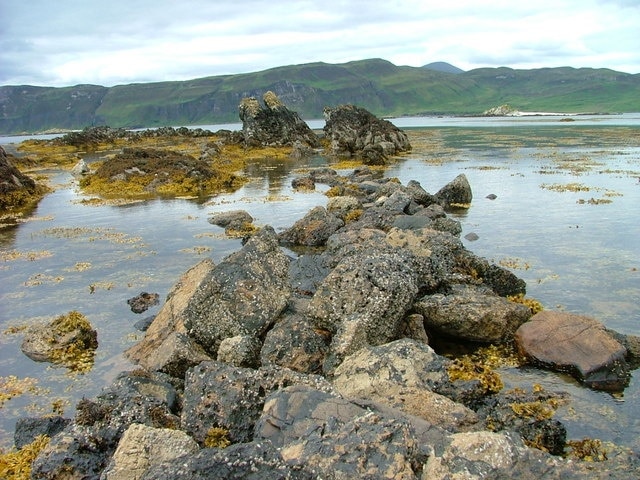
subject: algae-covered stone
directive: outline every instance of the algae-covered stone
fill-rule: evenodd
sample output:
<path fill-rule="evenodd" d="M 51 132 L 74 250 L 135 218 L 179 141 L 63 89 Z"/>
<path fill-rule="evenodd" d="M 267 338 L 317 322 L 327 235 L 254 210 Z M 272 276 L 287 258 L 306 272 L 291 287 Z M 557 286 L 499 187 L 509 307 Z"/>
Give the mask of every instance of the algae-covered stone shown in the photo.
<path fill-rule="evenodd" d="M 36 361 L 60 364 L 77 371 L 87 371 L 92 367 L 94 354 L 98 346 L 97 331 L 93 329 L 87 318 L 77 311 L 72 311 L 65 315 L 61 315 L 48 324 L 31 327 L 26 333 L 20 349 L 30 358 Z"/>

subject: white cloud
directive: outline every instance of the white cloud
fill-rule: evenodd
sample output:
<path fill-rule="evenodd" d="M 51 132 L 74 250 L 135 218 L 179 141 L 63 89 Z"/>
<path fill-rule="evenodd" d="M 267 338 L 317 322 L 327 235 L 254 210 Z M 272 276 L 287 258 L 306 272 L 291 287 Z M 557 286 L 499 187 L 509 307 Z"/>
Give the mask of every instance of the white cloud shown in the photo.
<path fill-rule="evenodd" d="M 0 84 L 18 84 L 65 85 L 83 83 L 113 84 L 195 78 L 205 76 L 256 71 L 283 65 L 322 61 L 330 63 L 377 57 L 402 65 L 418 66 L 435 61 L 446 61 L 465 69 L 487 66 L 509 66 L 515 68 L 573 66 L 605 67 L 640 74 L 640 36 L 636 34 L 640 19 L 640 7 L 638 1 L 570 0 L 542 0 L 535 2 L 513 2 L 509 0 L 453 0 L 448 2 L 425 0 L 348 1 L 344 0 L 304 1 L 225 0 L 212 2 L 204 0 L 114 0 L 106 1 L 78 0 L 3 0 L 0 4 Z"/>

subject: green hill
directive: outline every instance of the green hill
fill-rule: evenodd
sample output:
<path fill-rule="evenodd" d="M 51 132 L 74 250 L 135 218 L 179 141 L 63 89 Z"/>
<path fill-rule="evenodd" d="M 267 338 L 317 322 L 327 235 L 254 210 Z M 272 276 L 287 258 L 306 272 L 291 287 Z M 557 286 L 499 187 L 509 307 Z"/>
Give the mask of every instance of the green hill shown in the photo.
<path fill-rule="evenodd" d="M 248 96 L 261 97 L 266 90 L 274 91 L 289 108 L 296 111 L 305 119 L 322 118 L 323 107 L 351 103 L 365 108 L 379 116 L 393 116 L 435 114 L 479 114 L 494 106 L 508 103 L 518 110 L 592 113 L 640 111 L 640 76 L 604 69 L 547 68 L 530 70 L 516 70 L 508 68 L 487 68 L 451 73 L 432 68 L 399 66 L 379 58 L 340 64 L 313 63 L 280 67 L 254 73 L 207 77 L 186 81 L 164 82 L 123 85 L 108 88 L 94 85 L 80 85 L 69 87 L 0 86 L 0 134 L 42 131 L 52 129 L 78 129 L 90 125 L 109 125 L 113 127 L 142 127 L 214 124 L 239 121 L 237 108 L 241 99 Z"/>

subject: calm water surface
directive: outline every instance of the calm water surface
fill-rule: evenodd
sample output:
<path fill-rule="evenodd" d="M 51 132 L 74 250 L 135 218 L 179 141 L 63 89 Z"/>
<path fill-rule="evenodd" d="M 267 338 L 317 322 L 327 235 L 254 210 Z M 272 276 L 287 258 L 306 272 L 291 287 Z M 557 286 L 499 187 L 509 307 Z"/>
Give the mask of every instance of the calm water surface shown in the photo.
<path fill-rule="evenodd" d="M 258 225 L 271 225 L 278 230 L 288 227 L 312 207 L 327 203 L 320 185 L 316 193 L 293 193 L 290 184 L 300 168 L 325 165 L 328 161 L 320 156 L 302 161 L 253 162 L 245 171 L 252 181 L 233 194 L 214 197 L 203 204 L 188 200 L 155 200 L 123 206 L 92 206 L 79 202 L 84 198 L 68 173 L 59 173 L 52 179 L 60 187 L 42 200 L 32 217 L 15 228 L 0 230 L 0 252 L 6 260 L 0 262 L 0 377 L 32 378 L 37 383 L 33 391 L 6 401 L 0 410 L 0 447 L 10 446 L 16 417 L 51 413 L 55 401 L 69 417 L 81 396 L 93 397 L 121 371 L 132 367 L 121 354 L 143 336 L 132 324 L 159 311 L 160 305 L 141 315 L 133 314 L 125 301 L 143 291 L 156 292 L 163 298 L 182 272 L 208 255 L 217 262 L 240 247 L 240 241 L 225 238 L 221 229 L 206 222 L 213 212 L 235 209 L 249 210 Z M 477 241 L 462 240 L 469 249 L 511 269 L 528 283 L 528 295 L 541 301 L 546 307 L 590 315 L 622 333 L 640 334 L 640 114 L 616 116 L 573 117 L 574 122 L 560 122 L 558 117 L 529 117 L 509 119 L 426 118 L 393 120 L 410 134 L 414 150 L 387 170 L 386 175 L 406 182 L 415 178 L 432 194 L 460 173 L 467 175 L 475 196 L 470 210 L 456 216 L 463 226 L 462 236 L 475 232 Z M 532 369 L 502 371 L 506 386 L 540 384 L 552 390 L 569 391 L 576 399 L 556 415 L 567 425 L 570 438 L 594 437 L 640 449 L 640 385 L 637 370 L 622 399 L 586 389 L 564 375 Z M 22 335 L 9 329 L 53 318 L 74 309 L 84 313 L 98 331 L 99 347 L 93 369 L 83 376 L 28 359 L 20 350 Z M 0 144 L 17 139 L 0 138 Z M 495 201 L 485 197 L 494 193 Z"/>

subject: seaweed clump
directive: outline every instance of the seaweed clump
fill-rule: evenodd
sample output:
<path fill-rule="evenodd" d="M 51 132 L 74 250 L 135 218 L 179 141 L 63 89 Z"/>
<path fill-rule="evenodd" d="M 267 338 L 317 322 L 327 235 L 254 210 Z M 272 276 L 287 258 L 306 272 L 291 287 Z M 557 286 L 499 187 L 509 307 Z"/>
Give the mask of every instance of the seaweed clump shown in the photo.
<path fill-rule="evenodd" d="M 236 172 L 241 166 L 231 162 L 218 161 L 211 163 L 177 151 L 133 147 L 125 149 L 120 153 L 102 163 L 94 173 L 83 178 L 80 183 L 85 192 L 97 194 L 109 198 L 145 198 L 158 195 L 171 197 L 180 196 L 202 196 L 225 191 L 232 191 L 242 185 L 244 181 Z"/>
<path fill-rule="evenodd" d="M 7 480 L 26 480 L 30 478 L 32 464 L 41 451 L 48 445 L 50 438 L 44 435 L 38 435 L 31 444 L 24 445 L 20 450 L 6 452 L 0 451 L 0 478 Z"/>
<path fill-rule="evenodd" d="M 231 442 L 228 437 L 229 431 L 223 428 L 217 427 L 211 427 L 208 431 L 204 441 L 204 446 L 208 448 L 219 448 L 223 449 L 229 446 Z"/>

